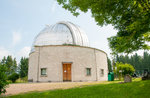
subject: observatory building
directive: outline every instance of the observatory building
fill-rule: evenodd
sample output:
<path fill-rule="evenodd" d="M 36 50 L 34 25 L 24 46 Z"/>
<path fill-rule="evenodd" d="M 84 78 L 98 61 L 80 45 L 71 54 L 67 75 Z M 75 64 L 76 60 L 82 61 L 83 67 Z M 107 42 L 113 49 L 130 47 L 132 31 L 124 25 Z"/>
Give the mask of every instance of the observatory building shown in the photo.
<path fill-rule="evenodd" d="M 86 34 L 79 26 L 74 24 L 70 22 L 63 22 L 65 21 L 54 24 L 56 25 L 47 26 L 35 37 L 29 57 L 28 81 L 31 82 L 57 82 L 70 81 L 74 82 L 79 81 L 77 82 L 86 81 L 106 81 L 108 76 L 108 75 L 107 54 L 103 51 L 89 46 L 89 42 Z"/>

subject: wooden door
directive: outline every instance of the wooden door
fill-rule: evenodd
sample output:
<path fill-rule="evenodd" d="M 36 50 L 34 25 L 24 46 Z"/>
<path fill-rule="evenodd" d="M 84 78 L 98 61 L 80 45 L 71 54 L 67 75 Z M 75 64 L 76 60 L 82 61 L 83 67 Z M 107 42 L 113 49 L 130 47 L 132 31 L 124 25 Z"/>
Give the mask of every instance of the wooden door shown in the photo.
<path fill-rule="evenodd" d="M 63 64 L 63 81 L 71 81 L 71 64 Z"/>

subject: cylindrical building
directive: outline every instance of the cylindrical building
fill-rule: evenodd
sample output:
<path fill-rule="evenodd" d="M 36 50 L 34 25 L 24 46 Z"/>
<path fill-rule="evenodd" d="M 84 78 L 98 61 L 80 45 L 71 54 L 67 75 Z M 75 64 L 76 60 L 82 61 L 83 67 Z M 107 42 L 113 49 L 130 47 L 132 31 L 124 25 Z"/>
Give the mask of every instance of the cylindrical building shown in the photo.
<path fill-rule="evenodd" d="M 72 23 L 68 22 L 60 22 L 56 24 L 51 26 L 48 26 L 44 29 L 35 37 L 30 55 L 29 56 L 29 65 L 28 78 L 29 82 L 51 82 L 76 81 L 103 81 L 107 80 L 108 69 L 107 62 L 107 55 L 104 51 L 90 47 L 89 46 L 89 42 L 87 36 L 83 30 L 78 26 Z"/>

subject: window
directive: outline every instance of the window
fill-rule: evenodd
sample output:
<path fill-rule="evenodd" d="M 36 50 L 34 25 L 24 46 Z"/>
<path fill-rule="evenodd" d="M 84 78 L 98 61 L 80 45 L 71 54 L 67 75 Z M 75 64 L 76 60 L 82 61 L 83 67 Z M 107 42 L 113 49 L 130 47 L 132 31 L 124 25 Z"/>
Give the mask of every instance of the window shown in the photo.
<path fill-rule="evenodd" d="M 91 68 L 86 68 L 86 75 L 89 76 L 91 75 Z"/>
<path fill-rule="evenodd" d="M 101 77 L 104 76 L 104 69 L 100 69 L 100 75 Z"/>
<path fill-rule="evenodd" d="M 46 75 L 46 68 L 41 68 L 41 75 Z"/>

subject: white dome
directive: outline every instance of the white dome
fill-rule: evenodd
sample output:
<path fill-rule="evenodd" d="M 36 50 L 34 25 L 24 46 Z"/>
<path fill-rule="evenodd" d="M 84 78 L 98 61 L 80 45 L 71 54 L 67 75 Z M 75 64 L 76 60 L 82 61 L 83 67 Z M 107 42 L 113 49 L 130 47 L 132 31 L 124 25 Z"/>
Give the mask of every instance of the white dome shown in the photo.
<path fill-rule="evenodd" d="M 83 30 L 78 26 L 70 22 L 63 22 L 65 21 L 54 24 L 56 25 L 47 26 L 35 37 L 32 47 L 31 52 L 35 51 L 34 50 L 34 46 L 38 46 L 51 45 L 59 45 L 70 44 L 84 46 L 89 46 L 89 42 L 87 36 Z"/>

